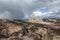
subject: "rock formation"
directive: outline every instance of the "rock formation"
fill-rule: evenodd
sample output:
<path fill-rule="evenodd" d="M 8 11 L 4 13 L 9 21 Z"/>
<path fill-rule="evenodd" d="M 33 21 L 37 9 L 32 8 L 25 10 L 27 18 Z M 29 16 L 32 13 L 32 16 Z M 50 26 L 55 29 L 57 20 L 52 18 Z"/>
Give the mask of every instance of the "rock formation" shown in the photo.
<path fill-rule="evenodd" d="M 59 28 L 60 28 L 60 26 L 59 26 L 59 20 L 58 19 L 55 20 L 55 19 L 34 19 L 34 22 L 29 20 L 29 19 L 28 22 L 22 21 L 22 20 L 17 20 L 15 19 L 16 20 L 0 19 L 0 40 L 54 40 L 57 39 L 57 37 L 60 38 L 60 36 L 58 36 L 58 35 L 60 35 L 60 29 Z M 38 23 L 36 21 L 38 20 Z M 56 27 L 57 25 L 58 27 Z M 58 20 L 58 21 L 57 20 Z M 51 25 L 52 24 L 52 25 Z M 59 27 L 59 28 L 58 27 Z M 57 36 L 56 35 L 57 35 Z"/>

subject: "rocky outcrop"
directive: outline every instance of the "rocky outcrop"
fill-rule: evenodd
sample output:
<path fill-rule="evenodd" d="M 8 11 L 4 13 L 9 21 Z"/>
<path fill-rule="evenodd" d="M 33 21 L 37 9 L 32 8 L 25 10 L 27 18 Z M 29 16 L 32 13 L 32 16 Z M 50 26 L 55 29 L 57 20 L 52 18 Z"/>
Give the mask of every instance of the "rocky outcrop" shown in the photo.
<path fill-rule="evenodd" d="M 48 27 L 54 28 L 52 29 L 56 28 L 54 29 L 60 29 L 60 19 L 41 19 L 37 18 L 33 18 L 29 20 L 28 21 L 28 22 L 41 24 L 48 25 Z M 53 26 L 54 27 L 52 27 L 52 26 Z"/>
<path fill-rule="evenodd" d="M 38 24 L 30 23 L 19 20 L 0 20 L 0 40 L 42 40 L 44 35 L 48 34 L 47 33 L 47 29 L 40 27 L 40 24 Z M 43 25 L 42 24 L 42 26 L 43 26 Z"/>
<path fill-rule="evenodd" d="M 53 36 L 60 35 L 60 33 L 59 35 L 60 31 L 58 34 L 58 31 L 60 30 L 50 27 L 50 25 L 41 23 L 35 23 L 29 22 L 25 22 L 21 20 L 11 20 L 3 19 L 5 20 L 0 19 L 0 40 L 54 40 L 52 39 L 56 37 Z M 47 20 L 42 20 L 45 21 Z"/>

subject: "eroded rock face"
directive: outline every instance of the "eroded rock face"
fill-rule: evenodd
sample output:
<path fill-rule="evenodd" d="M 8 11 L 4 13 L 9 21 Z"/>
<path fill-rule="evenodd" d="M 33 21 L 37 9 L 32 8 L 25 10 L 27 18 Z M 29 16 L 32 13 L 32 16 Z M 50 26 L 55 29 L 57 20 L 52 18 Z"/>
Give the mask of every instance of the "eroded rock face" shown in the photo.
<path fill-rule="evenodd" d="M 5 20 L 0 20 L 0 40 L 42 40 L 43 38 L 42 37 L 47 33 L 47 29 L 43 28 L 32 23 L 23 22 L 15 20 L 7 20 L 3 21 Z"/>
<path fill-rule="evenodd" d="M 42 24 L 35 23 L 20 21 L 22 20 L 0 20 L 0 40 L 53 40 L 53 36 L 55 38 L 54 36 L 56 35 L 58 30 L 51 28 L 50 29 L 50 25 Z M 56 31 L 55 32 L 55 30 L 56 30 Z M 60 32 L 59 31 L 59 33 L 60 33 Z"/>
<path fill-rule="evenodd" d="M 54 29 L 60 29 L 60 19 L 41 19 L 37 18 L 33 18 L 29 20 L 28 21 L 28 22 L 35 23 L 48 25 L 48 27 L 50 27 Z"/>

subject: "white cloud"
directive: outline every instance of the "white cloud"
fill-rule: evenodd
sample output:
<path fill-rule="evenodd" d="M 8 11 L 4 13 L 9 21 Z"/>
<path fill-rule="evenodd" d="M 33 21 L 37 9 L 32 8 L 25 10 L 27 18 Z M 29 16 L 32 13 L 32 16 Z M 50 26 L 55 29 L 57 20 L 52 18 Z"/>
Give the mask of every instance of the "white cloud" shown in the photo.
<path fill-rule="evenodd" d="M 57 15 L 53 15 L 59 12 L 59 10 L 53 9 L 49 9 L 45 8 L 47 9 L 41 9 L 43 10 L 39 9 L 35 11 L 31 14 L 31 17 L 43 17 L 41 18 L 45 17 L 44 18 L 51 16 L 57 17 Z"/>

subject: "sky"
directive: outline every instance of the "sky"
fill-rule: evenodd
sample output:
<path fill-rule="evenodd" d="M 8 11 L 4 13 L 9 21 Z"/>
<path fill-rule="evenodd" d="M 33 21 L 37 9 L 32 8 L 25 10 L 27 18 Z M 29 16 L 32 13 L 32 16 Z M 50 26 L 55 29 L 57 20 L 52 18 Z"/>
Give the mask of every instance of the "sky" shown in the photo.
<path fill-rule="evenodd" d="M 27 19 L 35 17 L 41 18 L 45 18 L 56 17 L 60 18 L 60 0 L 0 0 L 0 19 Z"/>

